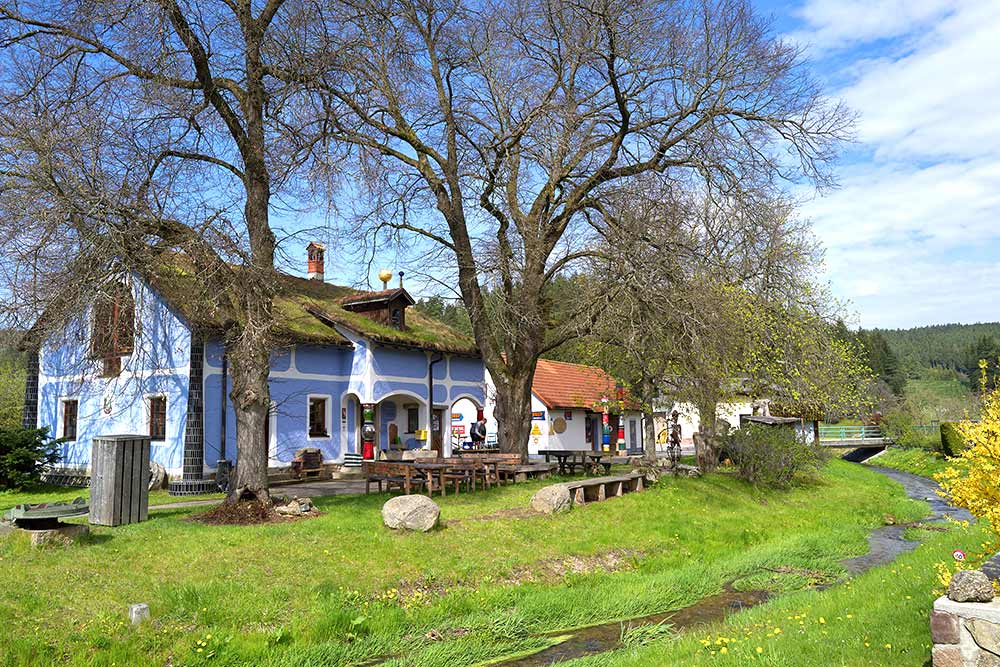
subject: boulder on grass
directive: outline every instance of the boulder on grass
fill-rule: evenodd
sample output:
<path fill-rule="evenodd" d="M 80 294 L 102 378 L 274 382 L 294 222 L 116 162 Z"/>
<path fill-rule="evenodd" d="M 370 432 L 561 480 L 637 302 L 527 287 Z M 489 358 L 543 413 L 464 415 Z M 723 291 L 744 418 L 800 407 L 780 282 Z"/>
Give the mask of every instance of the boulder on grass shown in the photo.
<path fill-rule="evenodd" d="M 557 484 L 544 487 L 535 493 L 531 498 L 530 505 L 533 510 L 546 514 L 552 514 L 567 511 L 572 507 L 572 500 L 569 489 L 561 484 Z"/>
<path fill-rule="evenodd" d="M 991 602 L 994 597 L 994 591 L 991 582 L 983 572 L 977 570 L 957 571 L 952 578 L 947 593 L 949 599 L 956 602 Z"/>
<path fill-rule="evenodd" d="M 435 502 L 426 496 L 418 495 L 408 495 L 392 498 L 383 505 L 382 514 L 384 524 L 391 529 L 425 532 L 432 530 L 438 524 L 440 516 L 440 508 Z"/>

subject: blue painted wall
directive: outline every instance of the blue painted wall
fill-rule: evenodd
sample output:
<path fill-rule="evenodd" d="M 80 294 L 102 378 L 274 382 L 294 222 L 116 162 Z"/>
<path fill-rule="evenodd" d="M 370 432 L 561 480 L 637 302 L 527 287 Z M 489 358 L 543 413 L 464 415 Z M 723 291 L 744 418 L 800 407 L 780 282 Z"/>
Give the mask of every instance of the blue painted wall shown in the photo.
<path fill-rule="evenodd" d="M 161 443 L 153 442 L 152 457 L 172 472 L 181 471 L 192 333 L 182 319 L 150 288 L 133 279 L 138 322 L 135 354 L 123 360 L 122 376 L 111 380 L 100 377 L 100 362 L 87 358 L 90 341 L 89 311 L 43 345 L 40 358 L 39 423 L 59 435 L 63 398 L 79 399 L 78 439 L 64 447 L 65 464 L 83 467 L 89 463 L 91 438 L 99 434 L 148 433 L 148 396 L 161 394 L 168 399 L 167 438 Z M 388 425 L 396 423 L 401 440 L 410 448 L 425 445 L 407 433 L 406 404 L 419 403 L 420 429 L 427 429 L 427 377 L 430 352 L 379 346 L 349 330 L 342 330 L 354 347 L 301 345 L 272 352 L 270 385 L 272 404 L 269 451 L 271 466 L 287 465 L 301 447 L 320 447 L 327 461 L 342 461 L 344 453 L 359 451 L 359 403 L 379 403 L 379 446 L 388 447 Z M 223 349 L 220 339 L 205 341 L 203 390 L 205 466 L 211 471 L 222 453 L 221 436 L 223 414 L 221 384 Z M 484 370 L 480 360 L 448 356 L 435 367 L 434 405 L 446 411 L 445 423 L 450 423 L 450 407 L 458 398 L 467 397 L 481 405 L 484 400 Z M 309 396 L 327 396 L 329 437 L 312 439 L 307 433 Z M 225 400 L 226 437 L 225 454 L 232 461 L 236 455 L 236 421 L 232 401 Z"/>
<path fill-rule="evenodd" d="M 38 426 L 49 428 L 51 434 L 61 436 L 64 400 L 71 399 L 79 400 L 77 439 L 63 445 L 63 465 L 77 467 L 89 466 L 91 441 L 94 436 L 133 433 L 149 433 L 148 399 L 152 395 L 165 396 L 167 403 L 166 440 L 152 442 L 151 457 L 169 469 L 179 470 L 182 464 L 183 436 L 186 424 L 191 334 L 187 326 L 150 287 L 133 278 L 132 282 L 137 321 L 134 354 L 122 359 L 122 373 L 116 378 L 101 378 L 102 362 L 89 358 L 92 314 L 90 310 L 47 339 L 40 348 L 40 361 Z"/>

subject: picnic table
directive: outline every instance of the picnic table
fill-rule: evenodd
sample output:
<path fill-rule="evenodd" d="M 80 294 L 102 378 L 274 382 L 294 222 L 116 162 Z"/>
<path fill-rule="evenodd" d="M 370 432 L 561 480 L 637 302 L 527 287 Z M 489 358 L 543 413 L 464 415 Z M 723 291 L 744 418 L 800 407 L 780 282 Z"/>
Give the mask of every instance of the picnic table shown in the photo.
<path fill-rule="evenodd" d="M 540 449 L 538 453 L 545 456 L 546 463 L 550 461 L 550 457 L 557 459 L 560 475 L 565 475 L 568 468 L 570 474 L 574 474 L 576 466 L 579 465 L 585 468 L 589 465 L 591 471 L 599 471 L 600 466 L 604 468 L 606 474 L 610 474 L 612 453 L 588 450 L 552 449 Z M 610 459 L 605 462 L 605 458 Z"/>
<path fill-rule="evenodd" d="M 456 495 L 459 491 L 459 484 L 464 481 L 471 491 L 475 491 L 477 479 L 481 477 L 484 489 L 499 481 L 498 463 L 490 461 L 438 461 L 428 462 L 417 460 L 411 464 L 415 470 L 426 473 L 430 481 L 437 476 L 437 485 L 432 483 L 427 486 L 429 495 L 435 489 L 440 490 L 442 495 L 446 495 L 446 486 L 449 481 L 454 483 Z"/>

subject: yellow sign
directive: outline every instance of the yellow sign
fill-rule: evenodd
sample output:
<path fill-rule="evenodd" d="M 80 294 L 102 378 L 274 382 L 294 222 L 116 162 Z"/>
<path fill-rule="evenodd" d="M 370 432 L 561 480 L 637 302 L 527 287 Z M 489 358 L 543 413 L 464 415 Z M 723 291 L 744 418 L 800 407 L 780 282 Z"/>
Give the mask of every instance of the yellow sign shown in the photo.
<path fill-rule="evenodd" d="M 538 424 L 534 424 L 532 427 L 531 431 L 531 435 L 534 436 L 539 436 L 542 434 Z"/>

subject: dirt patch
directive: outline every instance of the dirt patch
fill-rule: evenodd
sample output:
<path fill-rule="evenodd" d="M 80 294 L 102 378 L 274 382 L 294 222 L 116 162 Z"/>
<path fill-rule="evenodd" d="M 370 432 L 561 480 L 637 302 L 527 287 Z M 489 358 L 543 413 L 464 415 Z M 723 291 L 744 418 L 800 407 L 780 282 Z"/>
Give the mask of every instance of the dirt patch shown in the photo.
<path fill-rule="evenodd" d="M 646 555 L 641 551 L 621 549 L 590 556 L 571 556 L 563 558 L 544 560 L 516 570 L 497 581 L 503 585 L 519 585 L 525 583 L 550 583 L 558 581 L 571 574 L 578 575 L 590 574 L 596 572 L 614 572 L 634 569 L 636 561 Z"/>
<path fill-rule="evenodd" d="M 223 503 L 205 512 L 192 515 L 187 520 L 212 525 L 251 525 L 271 523 L 284 523 L 319 516 L 319 512 L 315 510 L 296 516 L 284 516 L 275 512 L 274 505 L 259 501 L 243 501 L 235 503 Z"/>

